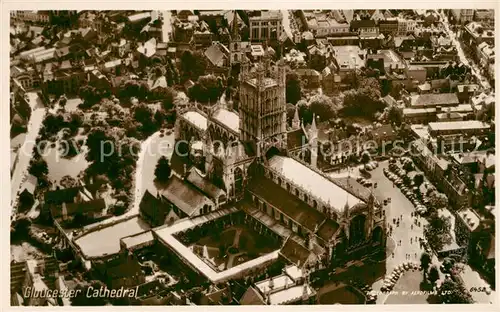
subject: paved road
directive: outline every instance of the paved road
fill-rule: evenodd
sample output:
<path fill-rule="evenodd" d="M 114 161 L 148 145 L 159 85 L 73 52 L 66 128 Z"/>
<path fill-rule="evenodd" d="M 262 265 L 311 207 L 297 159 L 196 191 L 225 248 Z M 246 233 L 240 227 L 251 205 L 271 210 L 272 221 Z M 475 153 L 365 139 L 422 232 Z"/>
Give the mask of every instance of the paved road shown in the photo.
<path fill-rule="evenodd" d="M 456 47 L 461 62 L 471 68 L 472 73 L 478 80 L 481 86 L 485 89 L 490 89 L 491 87 L 489 83 L 485 77 L 481 75 L 478 67 L 473 61 L 468 59 L 465 55 L 460 43 L 457 39 L 456 34 L 450 29 L 448 20 L 444 13 L 436 11 L 440 16 L 446 31 Z"/>
<path fill-rule="evenodd" d="M 46 113 L 45 108 L 38 107 L 33 110 L 29 122 L 25 141 L 18 150 L 18 160 L 11 179 L 11 208 L 14 209 L 18 199 L 18 193 L 26 176 L 30 161 L 32 157 L 33 149 L 35 146 L 35 141 L 41 128 Z"/>
<path fill-rule="evenodd" d="M 134 203 L 131 209 L 122 215 L 109 218 L 97 223 L 90 225 L 87 229 L 123 219 L 139 213 L 139 204 L 146 190 L 149 190 L 155 194 L 154 178 L 155 179 L 154 171 L 158 161 L 161 156 L 165 156 L 170 159 L 174 150 L 175 138 L 173 132 L 171 135 L 160 137 L 160 132 L 156 132 L 143 142 L 141 144 L 141 148 L 136 165 L 134 198 Z"/>

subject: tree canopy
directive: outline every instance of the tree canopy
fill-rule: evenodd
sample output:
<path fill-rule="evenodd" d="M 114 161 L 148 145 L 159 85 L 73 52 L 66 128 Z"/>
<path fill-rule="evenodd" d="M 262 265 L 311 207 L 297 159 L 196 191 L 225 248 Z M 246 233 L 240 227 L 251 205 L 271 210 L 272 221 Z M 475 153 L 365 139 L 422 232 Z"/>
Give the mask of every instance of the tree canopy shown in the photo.
<path fill-rule="evenodd" d="M 429 243 L 435 250 L 440 251 L 444 246 L 452 242 L 452 237 L 450 233 L 451 227 L 451 222 L 449 217 L 439 216 L 435 213 L 429 218 L 429 222 L 424 228 L 424 233 Z"/>
<path fill-rule="evenodd" d="M 192 100 L 204 103 L 210 102 L 215 103 L 217 102 L 224 91 L 223 83 L 221 78 L 213 75 L 207 75 L 205 76 L 200 76 L 194 86 L 189 89 L 188 94 L 191 100 Z"/>
<path fill-rule="evenodd" d="M 294 72 L 293 72 L 286 74 L 286 102 L 289 103 L 296 104 L 301 98 L 301 82 L 298 75 Z"/>
<path fill-rule="evenodd" d="M 441 285 L 438 292 L 438 299 L 439 303 L 450 304 L 466 304 L 475 303 L 471 295 L 467 289 L 461 284 L 455 281 L 448 277 Z"/>
<path fill-rule="evenodd" d="M 161 182 L 165 182 L 170 178 L 171 172 L 171 168 L 169 162 L 169 160 L 164 156 L 162 156 L 159 160 L 156 166 L 155 171 L 155 175 L 157 180 Z"/>
<path fill-rule="evenodd" d="M 189 79 L 193 80 L 197 80 L 200 76 L 204 75 L 207 67 L 207 61 L 205 57 L 201 52 L 197 51 L 193 52 L 187 49 L 181 56 L 181 64 L 182 80 L 185 81 Z"/>

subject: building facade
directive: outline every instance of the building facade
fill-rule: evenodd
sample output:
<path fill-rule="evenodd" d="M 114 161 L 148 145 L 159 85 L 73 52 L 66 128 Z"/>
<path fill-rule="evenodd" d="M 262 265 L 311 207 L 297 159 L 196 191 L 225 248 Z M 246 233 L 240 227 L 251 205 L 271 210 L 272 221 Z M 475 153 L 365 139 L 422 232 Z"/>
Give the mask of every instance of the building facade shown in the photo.
<path fill-rule="evenodd" d="M 260 41 L 277 40 L 281 35 L 283 31 L 283 27 L 282 22 L 283 17 L 280 11 L 263 11 L 260 16 L 254 16 L 249 18 L 250 28 L 250 41 Z"/>

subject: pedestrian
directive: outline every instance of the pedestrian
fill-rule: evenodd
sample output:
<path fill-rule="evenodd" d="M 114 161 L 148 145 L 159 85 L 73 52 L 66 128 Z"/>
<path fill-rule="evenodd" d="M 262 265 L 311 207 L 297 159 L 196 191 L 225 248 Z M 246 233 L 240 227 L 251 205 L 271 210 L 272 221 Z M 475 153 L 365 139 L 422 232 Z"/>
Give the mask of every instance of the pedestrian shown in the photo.
<path fill-rule="evenodd" d="M 401 247 L 401 240 L 399 240 L 399 244 Z"/>
<path fill-rule="evenodd" d="M 417 258 L 417 253 L 415 253 L 415 258 Z"/>
<path fill-rule="evenodd" d="M 412 242 L 413 238 L 410 238 L 410 244 L 412 244 Z"/>
<path fill-rule="evenodd" d="M 413 224 L 411 224 L 411 230 L 413 230 Z"/>

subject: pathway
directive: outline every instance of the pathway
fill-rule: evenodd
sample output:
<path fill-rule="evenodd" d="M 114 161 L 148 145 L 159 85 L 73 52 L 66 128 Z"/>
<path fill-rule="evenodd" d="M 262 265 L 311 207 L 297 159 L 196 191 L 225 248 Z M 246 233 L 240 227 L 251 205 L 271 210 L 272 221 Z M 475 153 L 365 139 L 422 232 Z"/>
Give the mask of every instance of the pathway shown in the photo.
<path fill-rule="evenodd" d="M 26 137 L 24 142 L 18 151 L 18 160 L 11 178 L 11 209 L 13 210 L 17 203 L 18 197 L 18 193 L 25 179 L 29 166 L 30 161 L 32 158 L 36 138 L 37 138 L 46 114 L 45 108 L 37 107 L 32 111 L 28 126 Z M 12 214 L 16 214 L 14 210 Z"/>
<path fill-rule="evenodd" d="M 239 248 L 239 242 L 240 236 L 242 232 L 242 229 L 237 229 L 233 240 L 233 246 L 237 248 Z"/>

